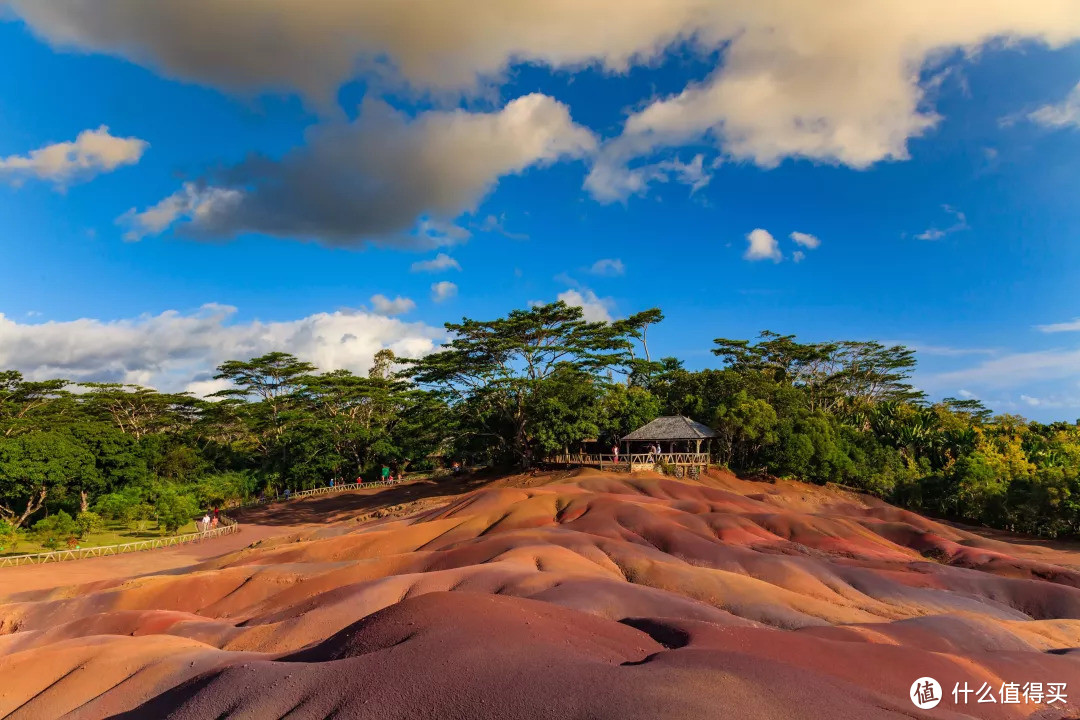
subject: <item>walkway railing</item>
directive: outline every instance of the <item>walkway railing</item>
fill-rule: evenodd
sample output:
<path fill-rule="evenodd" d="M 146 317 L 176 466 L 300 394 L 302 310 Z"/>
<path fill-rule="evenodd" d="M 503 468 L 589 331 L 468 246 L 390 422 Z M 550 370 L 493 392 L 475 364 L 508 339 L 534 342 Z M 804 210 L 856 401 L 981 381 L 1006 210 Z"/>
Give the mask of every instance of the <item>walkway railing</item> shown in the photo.
<path fill-rule="evenodd" d="M 219 514 L 222 525 L 216 528 L 199 532 L 160 538 L 155 538 L 116 545 L 60 550 L 34 554 L 0 557 L 0 568 L 30 564 L 39 564 L 123 554 L 192 543 L 240 532 L 239 524 Z"/>
<path fill-rule="evenodd" d="M 325 486 L 312 489 L 265 497 L 237 505 L 230 505 L 228 509 L 241 509 L 283 501 L 304 498 L 319 495 L 362 489 L 393 486 L 405 481 L 376 481 L 372 482 L 337 484 L 333 486 Z"/>
<path fill-rule="evenodd" d="M 155 538 L 123 544 L 85 548 L 59 550 L 34 554 L 0 557 L 0 568 L 30 564 L 39 564 L 123 554 L 192 543 L 238 532 L 240 528 L 239 523 L 219 513 L 220 526 L 213 529 L 169 537 Z M 229 506 L 230 511 L 282 501 L 360 489 L 397 485 L 400 481 L 378 482 L 337 484 L 270 497 L 266 497 L 242 504 Z"/>
<path fill-rule="evenodd" d="M 549 457 L 548 461 L 557 464 L 594 466 L 624 469 L 632 466 L 653 465 L 659 462 L 675 466 L 707 466 L 711 460 L 707 453 L 677 453 L 635 453 L 614 455 L 608 454 L 575 453 L 554 455 Z"/>

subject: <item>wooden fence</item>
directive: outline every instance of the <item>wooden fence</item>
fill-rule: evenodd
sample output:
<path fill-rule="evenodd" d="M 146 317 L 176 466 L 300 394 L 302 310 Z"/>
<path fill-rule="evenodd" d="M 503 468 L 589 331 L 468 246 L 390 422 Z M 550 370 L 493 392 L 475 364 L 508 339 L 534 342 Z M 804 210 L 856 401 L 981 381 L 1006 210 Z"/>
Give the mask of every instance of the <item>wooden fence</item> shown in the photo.
<path fill-rule="evenodd" d="M 645 465 L 652 466 L 659 462 L 678 467 L 689 466 L 707 467 L 710 461 L 708 453 L 677 453 L 638 453 L 620 454 L 616 456 L 612 454 L 599 454 L 577 453 L 553 455 L 547 461 L 556 464 L 594 466 L 602 468 L 609 467 L 613 469 L 628 469 L 632 467 Z"/>
<path fill-rule="evenodd" d="M 0 568 L 30 564 L 39 564 L 123 554 L 192 543 L 240 532 L 239 524 L 219 514 L 221 526 L 209 530 L 168 537 L 156 538 L 116 545 L 60 550 L 34 554 L 0 557 Z"/>
<path fill-rule="evenodd" d="M 384 482 L 380 481 L 373 482 L 338 484 L 289 493 L 263 497 L 243 504 L 229 506 L 229 509 L 241 509 L 284 501 L 304 498 L 313 496 L 353 490 L 392 486 L 400 483 L 396 481 Z"/>
<path fill-rule="evenodd" d="M 197 542 L 239 532 L 241 525 L 219 512 L 220 527 L 214 529 L 170 537 L 156 538 L 124 544 L 86 548 L 60 550 L 34 554 L 0 557 L 0 568 L 30 564 L 40 564 L 131 553 Z M 228 506 L 232 510 L 315 496 L 353 490 L 396 485 L 398 481 L 378 482 L 350 483 L 316 488 L 283 495 L 264 497 L 244 504 Z"/>

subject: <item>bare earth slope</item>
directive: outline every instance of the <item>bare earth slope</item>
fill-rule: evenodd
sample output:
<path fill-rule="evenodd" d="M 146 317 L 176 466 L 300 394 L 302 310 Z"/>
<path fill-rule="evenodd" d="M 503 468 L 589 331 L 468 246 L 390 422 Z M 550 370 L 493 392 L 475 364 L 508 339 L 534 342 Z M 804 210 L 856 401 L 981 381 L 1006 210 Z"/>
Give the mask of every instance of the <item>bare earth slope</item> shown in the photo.
<path fill-rule="evenodd" d="M 0 570 L 0 717 L 263 718 L 572 717 L 651 718 L 1056 718 L 1077 717 L 1077 704 L 953 704 L 954 683 L 997 688 L 1004 682 L 1064 683 L 1080 700 L 1080 596 L 1080 556 L 1066 547 L 1014 542 L 941 524 L 863 497 L 795 483 L 760 484 L 716 472 L 696 482 L 585 471 L 574 474 L 528 476 L 463 486 L 414 485 L 372 494 L 317 499 L 259 511 L 244 521 L 279 527 L 282 534 L 192 566 L 68 585 L 23 587 L 16 575 Z M 945 700 L 934 710 L 920 711 L 908 700 L 909 686 L 919 676 L 935 677 L 945 689 Z"/>

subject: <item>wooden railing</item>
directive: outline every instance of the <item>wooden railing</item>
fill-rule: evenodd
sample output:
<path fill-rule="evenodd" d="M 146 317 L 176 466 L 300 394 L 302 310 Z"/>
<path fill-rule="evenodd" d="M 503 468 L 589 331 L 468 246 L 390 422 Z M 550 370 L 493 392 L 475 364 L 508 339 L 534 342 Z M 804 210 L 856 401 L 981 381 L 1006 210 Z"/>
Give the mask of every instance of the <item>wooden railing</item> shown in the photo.
<path fill-rule="evenodd" d="M 399 484 L 399 481 L 374 481 L 372 482 L 336 484 L 332 486 L 325 486 L 301 491 L 278 494 L 271 496 L 267 496 L 242 504 L 229 506 L 230 509 L 240 509 L 289 500 L 299 499 L 313 496 L 353 490 L 390 486 Z"/>
<path fill-rule="evenodd" d="M 191 543 L 239 532 L 240 524 L 219 512 L 221 526 L 213 529 L 169 537 L 151 539 L 116 545 L 60 550 L 34 554 L 0 557 L 0 568 L 30 564 L 39 564 L 130 553 Z M 399 481 L 381 482 L 383 481 L 339 484 L 273 496 L 268 496 L 246 503 L 228 506 L 233 510 L 320 495 L 353 490 L 396 485 Z"/>
<path fill-rule="evenodd" d="M 42 553 L 24 555 L 0 557 L 0 567 L 18 566 L 28 564 L 39 564 L 123 554 L 192 543 L 240 532 L 239 524 L 224 516 L 219 514 L 221 526 L 209 530 L 168 537 L 150 539 L 116 545 L 59 550 Z"/>
<path fill-rule="evenodd" d="M 651 465 L 661 462 L 676 466 L 708 466 L 710 459 L 708 453 L 636 453 L 613 455 L 615 454 L 599 454 L 579 453 L 561 454 L 550 456 L 548 461 L 555 464 L 580 465 L 619 468 L 640 465 Z"/>

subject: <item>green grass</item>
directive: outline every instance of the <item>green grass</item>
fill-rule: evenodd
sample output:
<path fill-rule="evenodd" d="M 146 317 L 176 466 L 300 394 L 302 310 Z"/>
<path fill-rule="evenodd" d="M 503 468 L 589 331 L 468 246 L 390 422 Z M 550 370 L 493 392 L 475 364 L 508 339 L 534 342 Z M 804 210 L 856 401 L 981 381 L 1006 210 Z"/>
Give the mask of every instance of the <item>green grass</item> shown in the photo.
<path fill-rule="evenodd" d="M 121 544 L 171 536 L 152 521 L 138 523 L 107 523 L 104 529 L 89 534 L 78 542 L 78 547 L 85 548 Z M 20 555 L 46 552 L 50 550 L 30 536 L 24 535 L 13 545 L 9 542 L 0 541 L 0 556 Z M 192 521 L 177 531 L 175 535 L 191 533 L 197 531 L 196 522 Z M 59 549 L 67 549 L 67 545 L 63 543 Z"/>

